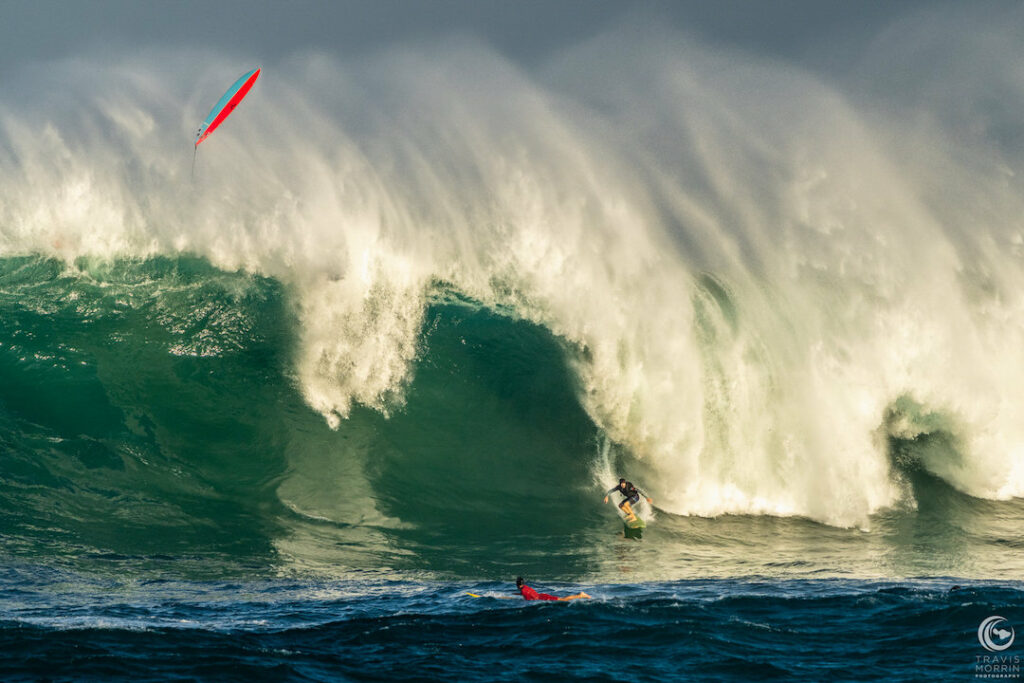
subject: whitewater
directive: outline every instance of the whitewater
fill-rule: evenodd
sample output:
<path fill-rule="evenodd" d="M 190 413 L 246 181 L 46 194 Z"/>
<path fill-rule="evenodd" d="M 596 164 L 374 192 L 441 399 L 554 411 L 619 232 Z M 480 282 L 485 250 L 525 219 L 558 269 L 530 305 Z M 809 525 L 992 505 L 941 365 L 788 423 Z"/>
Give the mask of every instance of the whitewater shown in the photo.
<path fill-rule="evenodd" d="M 1012 149 L 991 160 L 985 130 L 965 139 L 934 121 L 923 124 L 859 104 L 794 67 L 748 62 L 665 35 L 626 61 L 600 62 L 612 50 L 599 39 L 570 52 L 538 76 L 525 73 L 478 45 L 464 44 L 423 55 L 398 50 L 353 66 L 311 55 L 282 64 L 218 148 L 200 156 L 197 182 L 189 184 L 182 139 L 209 89 L 232 68 L 224 56 L 172 60 L 157 54 L 115 65 L 70 61 L 25 74 L 14 86 L 28 91 L 3 111 L 3 186 L 0 243 L 6 255 L 43 254 L 73 264 L 76 258 L 134 259 L 192 253 L 227 271 L 243 270 L 284 282 L 300 328 L 294 371 L 307 403 L 336 429 L 356 403 L 388 413 L 400 405 L 412 373 L 427 304 L 440 286 L 508 316 L 542 325 L 562 341 L 578 387 L 578 400 L 602 431 L 648 471 L 663 509 L 678 514 L 750 513 L 807 516 L 830 524 L 855 526 L 902 495 L 891 474 L 886 437 L 913 438 L 939 430 L 949 434 L 949 452 L 922 454 L 924 467 L 959 490 L 979 498 L 1008 499 L 1024 492 L 1021 234 Z M 598 63 L 599 82 L 579 79 L 582 65 Z M 913 140 L 913 154 L 900 148 L 902 137 Z"/>
<path fill-rule="evenodd" d="M 482 647 L 513 618 L 545 653 L 547 628 L 577 634 L 576 645 L 606 663 L 619 656 L 586 649 L 624 634 L 615 626 L 636 603 L 651 631 L 651 680 L 675 671 L 657 653 L 717 664 L 703 674 L 745 680 L 768 658 L 781 674 L 858 678 L 854 655 L 828 640 L 837 669 L 802 654 L 778 659 L 778 649 L 822 618 L 876 648 L 864 676 L 896 679 L 969 670 L 980 618 L 1022 604 L 1020 589 L 986 583 L 1018 573 L 1024 486 L 1024 76 L 1012 28 L 972 20 L 973 34 L 951 43 L 952 18 L 924 15 L 893 25 L 839 71 L 775 61 L 649 25 L 625 23 L 528 67 L 471 38 L 387 48 L 347 59 L 310 51 L 266 64 L 254 91 L 200 151 L 190 180 L 192 131 L 222 87 L 258 62 L 251 56 L 166 48 L 108 58 L 90 54 L 5 70 L 0 113 L 0 518 L 8 599 L 0 599 L 0 640 L 29 655 L 7 672 L 32 678 L 36 662 L 72 631 L 80 647 L 117 656 L 211 649 L 201 669 L 166 667 L 152 676 L 216 676 L 269 651 L 265 675 L 330 680 L 330 659 L 352 678 L 466 675 L 483 681 L 502 665 L 510 678 L 542 676 L 544 660 L 470 662 L 438 635 L 454 669 L 424 669 L 426 655 L 391 649 L 442 631 Z M 498 597 L 517 574 L 600 596 L 595 605 L 525 613 L 467 591 Z M 944 646 L 958 661 L 903 662 L 870 624 L 912 629 L 945 623 Z M 625 475 L 654 498 L 643 542 L 626 541 L 603 492 Z M 375 648 L 364 666 L 337 649 L 367 631 Z M 72 676 L 145 676 L 141 669 L 105 669 L 102 657 Z M 737 621 L 770 635 L 714 636 Z M 697 640 L 682 644 L 675 625 L 681 611 Z M 971 610 L 950 587 L 969 580 Z M 631 640 L 626 660 L 648 646 Z M 731 661 L 737 647 L 760 654 Z"/>

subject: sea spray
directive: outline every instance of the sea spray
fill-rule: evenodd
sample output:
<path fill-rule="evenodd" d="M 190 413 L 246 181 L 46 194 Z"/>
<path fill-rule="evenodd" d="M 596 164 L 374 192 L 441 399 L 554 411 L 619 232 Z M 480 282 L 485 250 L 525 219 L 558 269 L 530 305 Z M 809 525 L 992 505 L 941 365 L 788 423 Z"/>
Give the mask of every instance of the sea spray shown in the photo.
<path fill-rule="evenodd" d="M 229 59 L 136 57 L 122 63 L 70 61 L 48 64 L 11 80 L 21 96 L 1 111 L 0 244 L 5 255 L 40 253 L 73 262 L 76 257 L 137 258 L 160 254 L 195 253 L 221 269 L 256 272 L 282 282 L 300 325 L 293 369 L 305 400 L 337 429 L 357 404 L 388 414 L 400 409 L 420 356 L 424 312 L 438 283 L 510 318 L 543 326 L 563 341 L 581 406 L 631 462 L 651 474 L 647 485 L 666 511 L 682 514 L 740 513 L 802 515 L 840 526 L 860 524 L 901 496 L 881 426 L 902 396 L 955 417 L 960 466 L 934 472 L 970 495 L 1002 499 L 1024 493 L 1020 387 L 1024 386 L 1019 255 L 1003 229 L 1019 207 L 1014 198 L 998 194 L 1000 212 L 973 224 L 949 223 L 926 201 L 943 185 L 987 191 L 970 148 L 944 154 L 942 123 L 921 140 L 942 163 L 925 169 L 887 147 L 907 123 L 879 112 L 879 105 L 789 65 L 754 61 L 673 34 L 657 34 L 623 60 L 621 47 L 636 36 L 625 30 L 578 47 L 536 73 L 524 72 L 475 42 L 392 52 L 352 64 L 312 55 L 269 66 L 243 117 L 236 115 L 199 162 L 195 187 L 186 184 L 185 134 L 199 114 L 194 89 L 236 70 Z M 609 79 L 581 79 L 582 64 L 606 64 Z M 1004 167 L 1013 170 L 1020 160 L 1007 151 Z"/>

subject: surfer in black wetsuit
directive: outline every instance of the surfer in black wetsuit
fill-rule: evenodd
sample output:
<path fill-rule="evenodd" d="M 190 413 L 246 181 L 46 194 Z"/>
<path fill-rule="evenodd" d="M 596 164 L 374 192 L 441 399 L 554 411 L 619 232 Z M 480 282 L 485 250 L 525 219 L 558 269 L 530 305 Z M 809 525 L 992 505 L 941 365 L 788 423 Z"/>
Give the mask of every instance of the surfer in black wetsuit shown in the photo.
<path fill-rule="evenodd" d="M 604 498 L 604 503 L 608 503 L 608 497 L 611 493 L 618 492 L 623 496 L 623 500 L 619 503 L 618 507 L 625 512 L 628 518 L 634 514 L 630 505 L 638 503 L 641 495 L 643 495 L 648 503 L 653 503 L 652 499 L 644 494 L 631 483 L 623 478 L 620 478 L 618 485 L 609 490 Z"/>

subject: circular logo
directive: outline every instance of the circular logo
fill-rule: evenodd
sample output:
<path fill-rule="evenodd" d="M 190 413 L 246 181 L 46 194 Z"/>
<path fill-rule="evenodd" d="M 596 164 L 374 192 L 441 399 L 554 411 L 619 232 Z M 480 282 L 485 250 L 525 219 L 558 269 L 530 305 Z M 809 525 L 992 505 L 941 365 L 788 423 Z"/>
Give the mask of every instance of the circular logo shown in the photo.
<path fill-rule="evenodd" d="M 982 646 L 990 652 L 999 652 L 1007 650 L 1014 643 L 1015 635 L 1013 627 L 1009 625 L 1002 616 L 991 616 L 982 621 L 978 629 L 978 639 Z"/>

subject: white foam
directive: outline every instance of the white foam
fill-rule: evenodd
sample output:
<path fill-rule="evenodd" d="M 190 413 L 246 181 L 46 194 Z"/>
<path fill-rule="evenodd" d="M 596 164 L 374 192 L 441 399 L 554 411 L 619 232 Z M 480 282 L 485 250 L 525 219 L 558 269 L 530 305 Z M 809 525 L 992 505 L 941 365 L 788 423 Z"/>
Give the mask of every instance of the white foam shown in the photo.
<path fill-rule="evenodd" d="M 996 165 L 983 162 L 990 137 L 946 146 L 958 114 L 909 135 L 903 115 L 917 105 L 908 95 L 898 116 L 886 112 L 888 97 L 821 80 L 789 65 L 760 62 L 670 34 L 639 37 L 627 28 L 571 50 L 539 73 L 525 73 L 478 44 L 393 52 L 354 64 L 309 56 L 266 67 L 251 96 L 199 152 L 195 185 L 189 183 L 190 131 L 222 88 L 249 64 L 210 55 L 130 58 L 117 65 L 95 61 L 53 64 L 10 85 L 20 96 L 0 108 L 0 254 L 143 256 L 159 252 L 195 251 L 223 268 L 243 268 L 280 278 L 293 293 L 302 327 L 295 373 L 309 403 L 336 426 L 356 402 L 386 411 L 400 401 L 416 355 L 427 290 L 435 279 L 548 327 L 580 351 L 573 361 L 584 407 L 609 436 L 654 473 L 647 485 L 663 510 L 689 514 L 751 513 L 800 514 L 841 526 L 855 524 L 900 496 L 889 470 L 883 426 L 887 409 L 903 395 L 946 417 L 962 456 L 931 468 L 964 492 L 994 498 L 1024 495 L 1024 280 L 1021 232 L 1020 155 L 1008 149 Z M 983 213 L 937 211 L 940 196 L 969 198 Z M 1020 113 L 999 111 L 1019 126 Z"/>

